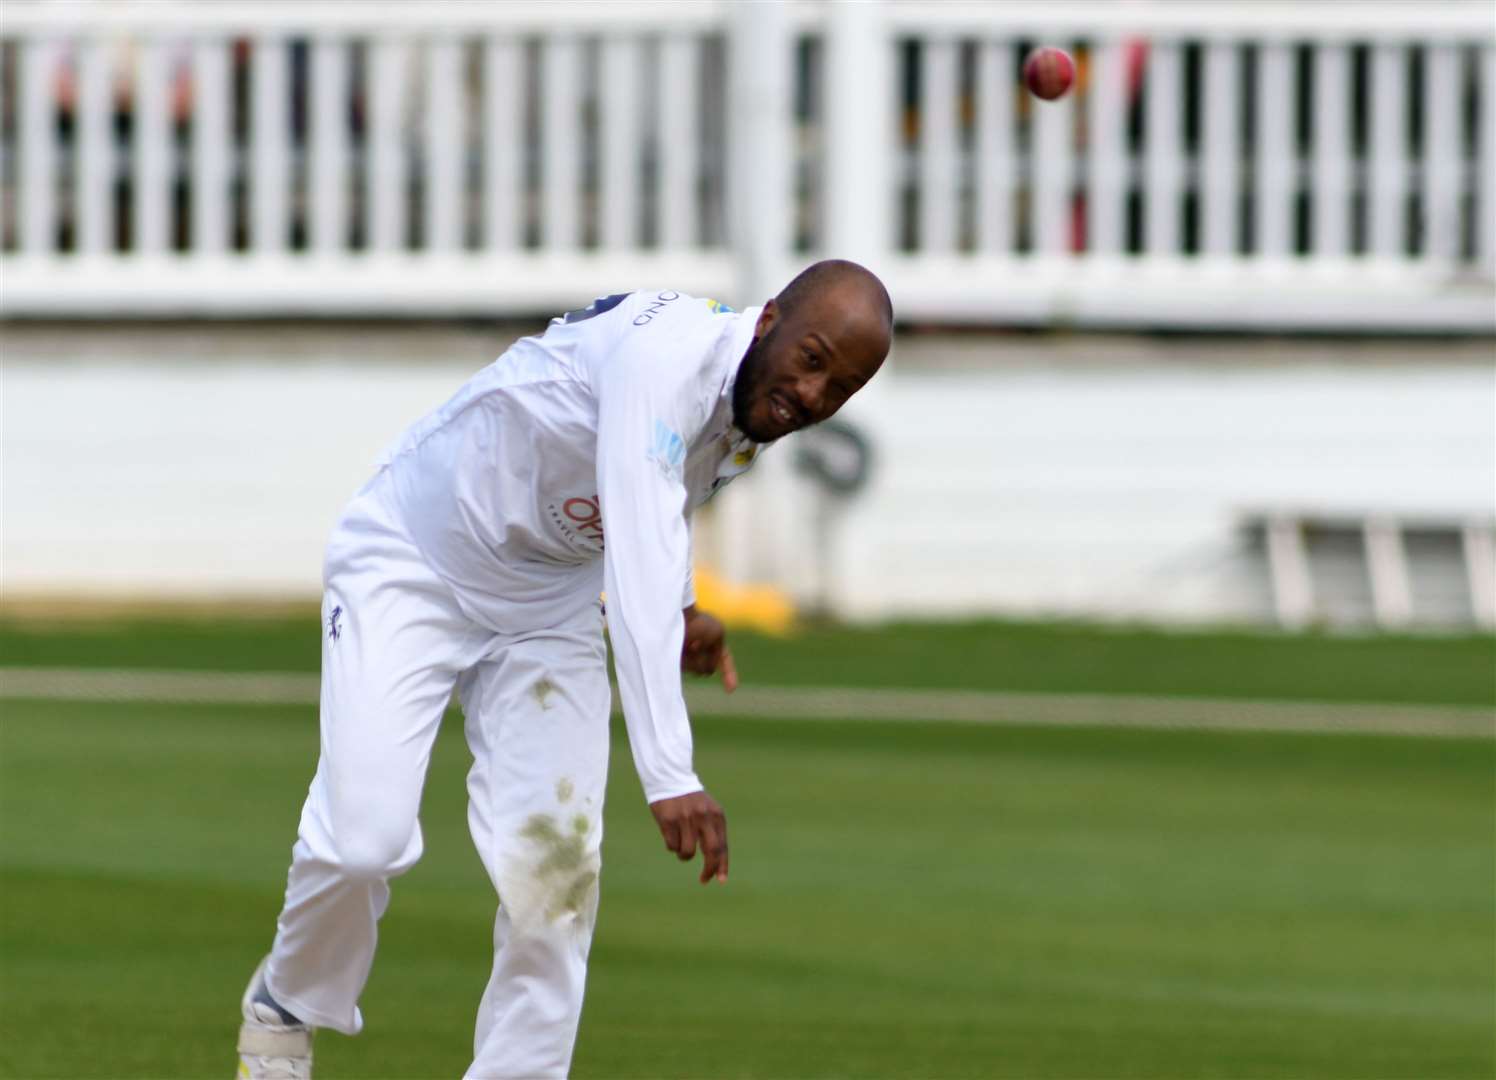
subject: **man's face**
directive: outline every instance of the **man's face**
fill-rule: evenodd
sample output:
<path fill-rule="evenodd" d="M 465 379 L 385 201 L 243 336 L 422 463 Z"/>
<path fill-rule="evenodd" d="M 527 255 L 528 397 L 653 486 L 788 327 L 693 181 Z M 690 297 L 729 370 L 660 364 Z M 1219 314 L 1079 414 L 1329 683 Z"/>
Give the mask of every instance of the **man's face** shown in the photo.
<path fill-rule="evenodd" d="M 861 305 L 832 293 L 801 305 L 792 316 L 782 317 L 773 300 L 767 304 L 756 327 L 757 335 L 742 360 L 733 392 L 734 424 L 751 440 L 762 443 L 774 441 L 802 428 L 828 419 L 879 370 L 888 350 L 888 331 L 884 320 Z"/>

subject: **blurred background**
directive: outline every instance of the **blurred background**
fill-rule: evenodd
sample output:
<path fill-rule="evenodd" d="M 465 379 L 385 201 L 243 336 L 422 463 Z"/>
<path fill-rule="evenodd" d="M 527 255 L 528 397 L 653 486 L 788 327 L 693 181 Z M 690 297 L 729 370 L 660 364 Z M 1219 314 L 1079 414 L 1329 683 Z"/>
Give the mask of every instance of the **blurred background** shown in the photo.
<path fill-rule="evenodd" d="M 0 7 L 0 349 L 4 356 L 0 682 L 0 1076 L 226 1076 L 240 984 L 269 940 L 297 811 L 315 760 L 320 566 L 327 532 L 382 447 L 520 337 L 601 294 L 660 287 L 755 306 L 821 256 L 861 260 L 887 281 L 899 320 L 890 364 L 834 421 L 786 441 L 698 521 L 701 604 L 728 617 L 745 686 L 731 698 L 691 685 L 698 768 L 734 820 L 733 887 L 704 894 L 659 853 L 616 720 L 604 893 L 577 1076 L 1471 1076 L 1496 1067 L 1496 18 L 1489 0 L 558 0 L 526 2 L 339 0 L 5 0 Z M 456 1075 L 487 970 L 492 894 L 465 836 L 461 723 L 447 722 L 422 808 L 427 857 L 395 890 L 358 1040 L 319 1039 L 320 1077 Z M 1061 101 L 1034 99 L 1019 71 L 1037 44 L 1070 50 L 1078 80 Z"/>
<path fill-rule="evenodd" d="M 87 3 L 10 0 L 0 43 L 0 312 L 5 320 L 5 589 L 18 595 L 313 597 L 328 526 L 384 442 L 546 317 L 618 289 L 673 287 L 743 307 L 760 302 L 815 257 L 852 256 L 886 277 L 900 320 L 891 369 L 834 429 L 801 438 L 710 513 L 698 556 L 727 586 L 770 585 L 795 607 L 855 619 L 996 612 L 1212 623 L 1496 626 L 1496 366 L 1496 64 L 1489 4 L 1476 2 L 868 3 Z M 1023 54 L 1039 41 L 1073 51 L 1078 85 L 1055 104 L 1032 98 L 1018 76 Z"/>

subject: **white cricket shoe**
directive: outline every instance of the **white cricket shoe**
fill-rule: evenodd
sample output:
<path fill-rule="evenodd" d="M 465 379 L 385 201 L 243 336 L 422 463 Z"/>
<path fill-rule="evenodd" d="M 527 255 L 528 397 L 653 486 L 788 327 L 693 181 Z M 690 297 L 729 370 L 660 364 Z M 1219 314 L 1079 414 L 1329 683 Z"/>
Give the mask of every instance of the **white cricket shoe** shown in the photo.
<path fill-rule="evenodd" d="M 239 1064 L 237 1074 L 238 1080 L 310 1080 L 312 1073 L 312 1028 L 303 1024 L 287 1024 L 279 1011 L 263 1000 L 254 1000 L 260 988 L 267 957 L 255 970 L 241 1001 L 242 1021 L 238 1039 Z"/>

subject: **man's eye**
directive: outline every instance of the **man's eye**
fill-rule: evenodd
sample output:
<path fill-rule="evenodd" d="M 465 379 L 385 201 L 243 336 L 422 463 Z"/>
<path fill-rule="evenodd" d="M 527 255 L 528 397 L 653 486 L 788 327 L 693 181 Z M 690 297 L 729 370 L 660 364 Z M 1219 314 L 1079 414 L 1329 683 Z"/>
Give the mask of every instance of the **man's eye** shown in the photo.
<path fill-rule="evenodd" d="M 820 358 L 814 353 L 808 352 L 805 354 L 807 365 L 813 369 L 818 369 L 821 365 Z"/>

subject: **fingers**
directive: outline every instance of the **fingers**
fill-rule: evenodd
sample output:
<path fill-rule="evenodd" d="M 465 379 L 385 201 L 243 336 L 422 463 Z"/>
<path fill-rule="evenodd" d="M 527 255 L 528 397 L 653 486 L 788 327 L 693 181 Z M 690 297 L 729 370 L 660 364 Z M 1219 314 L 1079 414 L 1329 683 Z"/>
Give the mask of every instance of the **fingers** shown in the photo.
<path fill-rule="evenodd" d="M 721 883 L 726 883 L 728 854 L 725 817 L 719 811 L 703 822 L 702 842 L 703 866 L 699 880 L 703 885 L 714 879 Z"/>
<path fill-rule="evenodd" d="M 731 693 L 737 688 L 739 681 L 738 676 L 730 650 L 724 646 L 721 651 L 720 668 L 723 687 L 726 692 Z"/>
<path fill-rule="evenodd" d="M 687 862 L 694 858 L 697 848 L 697 841 L 698 827 L 694 818 L 688 818 L 680 825 L 680 844 L 675 850 L 680 861 Z"/>
<path fill-rule="evenodd" d="M 680 825 L 674 821 L 660 821 L 659 826 L 667 850 L 673 853 L 680 851 Z"/>
<path fill-rule="evenodd" d="M 699 846 L 704 859 L 700 880 L 703 885 L 714 879 L 726 883 L 728 870 L 727 826 L 722 808 L 705 791 L 650 804 L 666 846 L 683 862 L 693 860 Z"/>

